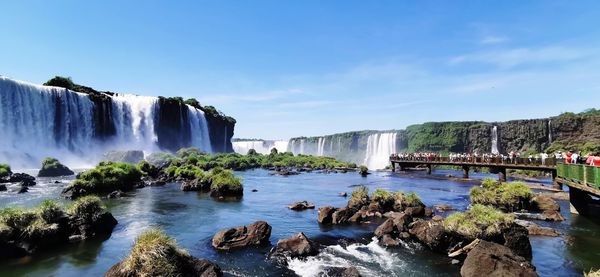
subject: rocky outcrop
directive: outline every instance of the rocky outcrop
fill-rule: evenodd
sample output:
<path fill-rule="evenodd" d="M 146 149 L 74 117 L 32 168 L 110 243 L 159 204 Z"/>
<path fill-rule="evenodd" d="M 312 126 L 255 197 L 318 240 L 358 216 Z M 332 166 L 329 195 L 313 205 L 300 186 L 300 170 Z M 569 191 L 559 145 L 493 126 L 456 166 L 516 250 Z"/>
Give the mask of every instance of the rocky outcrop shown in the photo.
<path fill-rule="evenodd" d="M 299 211 L 309 209 L 314 209 L 315 207 L 315 205 L 306 201 L 299 201 L 301 202 L 297 202 L 288 206 L 288 208 L 292 210 Z"/>
<path fill-rule="evenodd" d="M 335 211 L 336 210 L 335 207 L 329 206 L 325 206 L 327 207 L 322 207 L 318 209 L 318 222 L 322 224 L 331 224 L 333 220 L 333 214 Z"/>
<path fill-rule="evenodd" d="M 468 253 L 461 270 L 461 276 L 466 277 L 493 276 L 509 276 L 530 277 L 538 276 L 533 265 L 525 258 L 514 254 L 509 248 L 498 244 L 486 241 L 481 241 Z"/>
<path fill-rule="evenodd" d="M 543 227 L 536 224 L 535 223 L 523 220 L 515 220 L 515 223 L 519 224 L 527 229 L 530 236 L 545 236 L 556 237 L 560 235 L 557 230 L 547 227 Z"/>
<path fill-rule="evenodd" d="M 548 194 L 538 194 L 531 200 L 531 204 L 532 210 L 541 212 L 542 214 L 543 220 L 552 221 L 563 221 L 564 217 L 560 213 L 560 207 L 556 201 Z"/>
<path fill-rule="evenodd" d="M 18 183 L 22 187 L 26 187 L 35 186 L 36 184 L 35 177 L 25 173 L 12 173 L 7 176 L 0 178 L 0 183 Z"/>
<path fill-rule="evenodd" d="M 42 167 L 39 171 L 37 176 L 40 177 L 52 177 L 65 176 L 74 175 L 74 172 L 70 169 L 64 165 L 60 163 L 57 159 L 51 158 L 46 158 L 42 163 Z"/>
<path fill-rule="evenodd" d="M 312 256 L 317 255 L 319 251 L 318 245 L 314 242 L 309 239 L 302 233 L 299 233 L 289 238 L 279 240 L 276 246 L 272 255 L 284 256 L 294 258 Z"/>
<path fill-rule="evenodd" d="M 219 250 L 227 250 L 252 246 L 256 246 L 266 244 L 268 245 L 272 227 L 264 221 L 258 221 L 247 226 L 242 226 L 221 230 L 212 238 L 212 246 Z"/>
<path fill-rule="evenodd" d="M 350 267 L 344 268 L 340 268 L 336 267 L 327 269 L 326 272 L 326 276 L 333 277 L 361 277 L 360 273 L 356 267 L 352 266 Z"/>

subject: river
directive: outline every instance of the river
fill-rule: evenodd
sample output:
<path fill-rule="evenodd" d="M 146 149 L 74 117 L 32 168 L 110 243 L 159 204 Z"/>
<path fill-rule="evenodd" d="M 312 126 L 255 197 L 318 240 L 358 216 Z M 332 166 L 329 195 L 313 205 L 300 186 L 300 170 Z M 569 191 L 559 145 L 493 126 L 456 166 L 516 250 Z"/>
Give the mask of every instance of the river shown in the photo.
<path fill-rule="evenodd" d="M 335 174 L 307 173 L 287 177 L 271 176 L 268 171 L 259 169 L 235 173 L 243 179 L 244 198 L 236 202 L 219 202 L 202 193 L 182 192 L 176 183 L 160 187 L 146 187 L 130 193 L 131 197 L 104 201 L 106 205 L 119 222 L 109 239 L 69 245 L 31 257 L 0 263 L 0 276 L 102 276 L 109 268 L 127 255 L 136 236 L 146 229 L 153 227 L 161 228 L 194 256 L 208 259 L 218 263 L 228 276 L 318 276 L 325 267 L 355 265 L 364 276 L 459 276 L 460 267 L 452 265 L 447 257 L 433 253 L 413 242 L 394 249 L 381 248 L 371 237 L 377 223 L 329 227 L 317 224 L 317 209 L 298 212 L 289 210 L 287 205 L 299 200 L 308 200 L 318 207 L 327 205 L 344 206 L 348 199 L 338 196 L 342 192 L 351 192 L 354 186 L 365 185 L 372 191 L 376 188 L 417 192 L 427 206 L 445 203 L 463 211 L 469 204 L 468 191 L 476 182 L 455 181 L 442 178 L 426 178 L 422 172 L 394 174 L 390 172 L 376 172 L 363 179 L 357 173 Z M 600 222 L 570 214 L 568 201 L 559 201 L 566 221 L 558 223 L 536 222 L 541 225 L 553 227 L 563 234 L 559 237 L 531 237 L 534 264 L 540 276 L 581 276 L 583 271 L 600 265 Z M 220 252 L 213 249 L 210 243 L 213 235 L 220 229 L 248 224 L 258 220 L 267 221 L 272 227 L 271 243 L 300 232 L 326 246 L 319 256 L 304 260 L 290 260 L 287 266 L 277 266 L 266 258 L 271 246 L 228 252 Z M 40 178 L 37 185 L 27 193 L 0 192 L 0 208 L 15 205 L 33 206 L 46 197 L 69 203 L 60 198 L 60 189 L 70 180 L 64 179 L 61 184 L 50 178 Z M 458 172 L 439 170 L 433 173 L 439 176 Z M 472 174 L 471 178 L 484 178 L 487 174 Z"/>

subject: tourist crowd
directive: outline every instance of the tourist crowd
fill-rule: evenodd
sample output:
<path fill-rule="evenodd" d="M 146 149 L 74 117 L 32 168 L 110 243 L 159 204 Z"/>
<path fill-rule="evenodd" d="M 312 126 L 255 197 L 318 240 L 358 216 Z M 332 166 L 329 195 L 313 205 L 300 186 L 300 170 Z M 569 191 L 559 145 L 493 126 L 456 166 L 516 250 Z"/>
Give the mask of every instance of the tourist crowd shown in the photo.
<path fill-rule="evenodd" d="M 521 153 L 517 151 L 511 151 L 507 154 L 493 153 L 451 153 L 446 157 L 434 152 L 400 153 L 391 155 L 390 159 L 396 159 L 414 161 L 443 161 L 458 162 L 481 163 L 523 164 L 552 165 L 557 161 L 562 161 L 568 164 L 585 164 L 593 166 L 600 166 L 600 153 L 583 156 L 578 151 L 569 151 L 565 153 L 558 151 L 551 156 L 547 153 L 530 154 L 526 157 L 522 157 Z"/>

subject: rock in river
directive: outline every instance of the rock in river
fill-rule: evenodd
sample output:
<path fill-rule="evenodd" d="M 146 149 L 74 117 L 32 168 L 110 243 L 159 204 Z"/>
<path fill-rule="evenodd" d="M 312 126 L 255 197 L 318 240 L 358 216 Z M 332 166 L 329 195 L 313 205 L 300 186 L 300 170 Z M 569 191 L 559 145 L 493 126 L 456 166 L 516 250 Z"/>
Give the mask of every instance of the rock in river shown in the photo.
<path fill-rule="evenodd" d="M 315 207 L 315 205 L 306 201 L 300 201 L 288 206 L 289 209 L 298 211 L 308 209 L 314 209 Z"/>
<path fill-rule="evenodd" d="M 249 246 L 255 246 L 269 243 L 272 227 L 266 222 L 262 221 L 258 221 L 246 226 L 242 226 L 221 230 L 212 238 L 212 246 L 217 249 L 222 250 L 228 250 L 237 248 L 241 248 Z"/>
<path fill-rule="evenodd" d="M 276 247 L 275 246 L 274 254 L 278 256 L 293 257 L 291 258 L 300 257 L 304 257 L 317 255 L 319 251 L 318 249 L 318 245 L 309 239 L 302 233 L 299 233 L 289 238 L 279 240 Z"/>
<path fill-rule="evenodd" d="M 495 276 L 510 277 L 510 276 L 529 277 L 538 276 L 533 265 L 525 258 L 514 254 L 509 248 L 499 244 L 485 241 L 480 241 L 478 245 L 473 248 L 468 254 L 460 271 L 463 277 L 475 277 L 486 276 L 491 277 Z"/>

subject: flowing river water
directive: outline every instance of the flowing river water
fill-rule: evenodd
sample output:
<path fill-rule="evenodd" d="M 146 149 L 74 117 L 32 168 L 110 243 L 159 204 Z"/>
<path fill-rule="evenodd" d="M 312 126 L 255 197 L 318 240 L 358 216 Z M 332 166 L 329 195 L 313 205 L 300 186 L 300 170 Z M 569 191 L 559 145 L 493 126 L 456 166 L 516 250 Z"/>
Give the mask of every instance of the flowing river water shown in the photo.
<path fill-rule="evenodd" d="M 317 210 L 291 211 L 286 205 L 305 199 L 319 207 L 327 205 L 344 206 L 348 199 L 338 196 L 342 192 L 350 192 L 358 185 L 365 185 L 372 191 L 377 188 L 417 192 L 427 206 L 446 203 L 462 211 L 469 206 L 468 190 L 478 182 L 455 181 L 442 178 L 426 178 L 421 172 L 396 174 L 389 172 L 377 172 L 364 179 L 355 173 L 337 174 L 306 173 L 288 177 L 272 176 L 266 170 L 251 170 L 235 174 L 243 178 L 244 198 L 236 202 L 219 202 L 202 193 L 180 191 L 178 183 L 159 187 L 146 187 L 130 193 L 130 197 L 105 201 L 106 205 L 119 222 L 109 239 L 67 245 L 31 257 L 0 263 L 0 276 L 102 276 L 111 266 L 127 256 L 136 236 L 152 226 L 161 228 L 194 256 L 209 259 L 219 264 L 227 276 L 321 276 L 326 268 L 355 265 L 364 276 L 459 276 L 460 267 L 452 265 L 447 257 L 433 253 L 415 243 L 407 243 L 395 249 L 381 247 L 371 237 L 377 223 L 345 226 L 320 226 L 317 222 Z M 535 222 L 556 229 L 563 234 L 559 237 L 531 237 L 533 252 L 533 263 L 541 276 L 581 276 L 583 271 L 600 265 L 600 221 L 570 214 L 568 201 L 559 201 L 565 221 L 558 223 Z M 258 220 L 267 221 L 272 227 L 271 243 L 301 232 L 325 246 L 319 255 L 305 260 L 289 260 L 287 266 L 278 266 L 266 258 L 271 246 L 224 252 L 215 251 L 211 245 L 212 235 L 224 228 L 248 224 Z M 12 192 L 0 192 L 0 207 L 15 206 L 33 206 L 46 198 L 53 198 L 68 203 L 60 197 L 60 191 L 69 179 L 60 180 L 40 178 L 37 185 L 24 194 Z M 433 173 L 441 176 L 457 173 L 440 169 Z M 473 174 L 472 178 L 484 178 L 486 174 Z"/>

